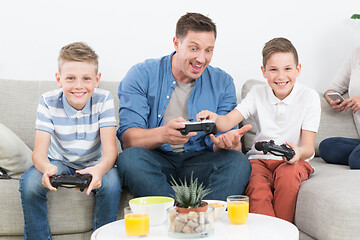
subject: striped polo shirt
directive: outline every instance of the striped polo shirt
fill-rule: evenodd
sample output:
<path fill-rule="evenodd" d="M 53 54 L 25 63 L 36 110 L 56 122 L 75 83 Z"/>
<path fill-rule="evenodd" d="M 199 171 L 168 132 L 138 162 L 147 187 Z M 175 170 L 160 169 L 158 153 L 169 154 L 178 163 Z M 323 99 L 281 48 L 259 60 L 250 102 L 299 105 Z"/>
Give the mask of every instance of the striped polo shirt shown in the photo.
<path fill-rule="evenodd" d="M 48 158 L 63 161 L 65 165 L 75 168 L 81 168 L 94 165 L 97 163 L 101 156 L 100 128 L 104 127 L 117 126 L 116 122 L 113 97 L 109 91 L 97 88 L 96 89 L 83 109 L 79 111 L 73 108 L 68 102 L 61 89 L 52 90 L 43 94 L 40 99 L 37 111 L 37 117 L 35 129 L 51 133 L 51 139 L 48 154 Z"/>

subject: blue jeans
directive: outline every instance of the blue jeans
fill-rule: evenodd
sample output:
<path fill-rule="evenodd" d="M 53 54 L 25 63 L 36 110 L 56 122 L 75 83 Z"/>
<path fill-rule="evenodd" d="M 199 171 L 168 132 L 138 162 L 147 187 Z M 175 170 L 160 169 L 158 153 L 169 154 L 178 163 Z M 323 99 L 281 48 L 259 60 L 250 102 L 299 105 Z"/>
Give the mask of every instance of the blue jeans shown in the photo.
<path fill-rule="evenodd" d="M 319 153 L 321 158 L 325 161 L 329 163 L 347 165 L 349 165 L 351 169 L 360 169 L 360 139 L 354 139 L 339 137 L 334 137 L 323 140 L 320 144 L 319 147 Z"/>
<path fill-rule="evenodd" d="M 21 198 L 25 224 L 24 229 L 24 239 L 31 239 L 35 240 L 52 239 L 48 220 L 47 201 L 46 195 L 50 191 L 42 185 L 42 173 L 32 166 L 21 176 L 20 185 Z M 102 226 L 103 225 L 116 220 L 121 194 L 121 181 L 116 168 L 112 168 L 102 176 L 102 186 L 98 189 L 93 190 L 96 199 L 96 203 L 94 213 L 93 226 L 94 230 Z M 75 173 L 75 169 L 67 167 L 59 161 L 54 160 L 50 160 L 50 162 L 58 167 L 58 174 L 66 172 L 71 175 Z M 69 202 L 69 207 L 74 206 L 74 203 Z"/>
<path fill-rule="evenodd" d="M 246 156 L 242 152 L 231 150 L 225 150 L 218 152 L 183 152 L 179 153 L 173 152 L 166 152 L 158 150 L 150 150 L 140 147 L 133 147 L 127 149 L 118 156 L 117 164 L 119 173 L 124 185 L 128 186 L 134 197 L 155 195 L 164 196 L 169 196 L 174 195 L 174 191 L 169 183 L 171 174 L 178 183 L 179 178 L 183 180 L 185 176 L 189 180 L 192 172 L 194 172 L 194 179 L 198 178 L 199 183 L 203 182 L 206 187 L 210 188 L 213 191 L 204 198 L 209 199 L 225 200 L 228 195 L 243 194 L 248 183 L 251 171 L 251 165 Z"/>

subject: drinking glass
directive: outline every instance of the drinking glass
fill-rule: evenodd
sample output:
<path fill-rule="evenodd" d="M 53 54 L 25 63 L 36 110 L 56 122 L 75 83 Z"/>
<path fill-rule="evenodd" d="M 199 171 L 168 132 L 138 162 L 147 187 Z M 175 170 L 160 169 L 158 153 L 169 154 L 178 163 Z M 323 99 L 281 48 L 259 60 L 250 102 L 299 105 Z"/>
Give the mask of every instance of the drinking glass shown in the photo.
<path fill-rule="evenodd" d="M 148 234 L 149 232 L 149 216 L 148 214 L 136 213 L 136 214 L 132 212 L 130 207 L 126 207 L 124 210 L 125 228 L 126 234 L 129 236 L 144 236 Z"/>
<path fill-rule="evenodd" d="M 242 195 L 233 195 L 228 197 L 227 198 L 227 204 L 228 218 L 231 224 L 245 224 L 248 218 L 249 208 L 249 200 L 248 196 Z"/>

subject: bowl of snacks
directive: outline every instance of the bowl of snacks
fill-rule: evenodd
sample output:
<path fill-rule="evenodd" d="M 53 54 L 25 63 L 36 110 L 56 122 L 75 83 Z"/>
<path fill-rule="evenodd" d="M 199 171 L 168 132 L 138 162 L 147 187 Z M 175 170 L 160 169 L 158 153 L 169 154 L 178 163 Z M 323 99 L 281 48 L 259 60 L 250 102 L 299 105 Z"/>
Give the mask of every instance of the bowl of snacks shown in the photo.
<path fill-rule="evenodd" d="M 141 197 L 135 198 L 130 200 L 129 203 L 131 209 L 135 214 L 139 212 L 148 214 L 149 216 L 150 225 L 158 225 L 162 224 L 166 221 L 167 209 L 173 206 L 174 204 L 174 199 L 170 197 L 160 196 L 149 196 L 145 197 Z"/>
<path fill-rule="evenodd" d="M 218 219 L 225 211 L 227 207 L 227 203 L 226 201 L 216 200 L 203 200 L 209 204 L 207 205 L 214 207 L 215 211 L 215 219 Z"/>

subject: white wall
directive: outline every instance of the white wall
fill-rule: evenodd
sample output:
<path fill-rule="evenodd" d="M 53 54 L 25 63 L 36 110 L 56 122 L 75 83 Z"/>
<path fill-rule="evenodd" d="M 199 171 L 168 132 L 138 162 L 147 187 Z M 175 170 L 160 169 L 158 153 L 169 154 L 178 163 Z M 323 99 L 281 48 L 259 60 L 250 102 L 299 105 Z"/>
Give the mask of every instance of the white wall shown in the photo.
<path fill-rule="evenodd" d="M 187 12 L 199 12 L 211 17 L 218 26 L 218 36 L 212 65 L 220 67 L 232 75 L 238 89 L 249 78 L 263 79 L 260 69 L 262 48 L 265 42 L 275 37 L 282 36 L 290 39 L 298 50 L 303 70 L 298 80 L 320 91 L 324 91 L 340 66 L 354 48 L 360 45 L 360 20 L 350 20 L 352 13 L 360 13 L 360 0 L 335 1 L 321 0 L 316 1 L 312 0 L 254 0 L 250 1 L 232 0 L 199 0 L 195 1 L 185 0 L 174 1 L 170 0 L 131 0 L 127 1 L 113 0 L 63 0 L 59 1 L 41 0 L 0 0 L 0 79 L 45 80 L 54 80 L 54 74 L 57 70 L 57 56 L 61 47 L 73 41 L 85 41 L 100 55 L 100 71 L 105 81 L 120 81 L 132 65 L 147 58 L 157 58 L 173 51 L 172 39 L 175 31 L 175 25 L 179 17 Z"/>

